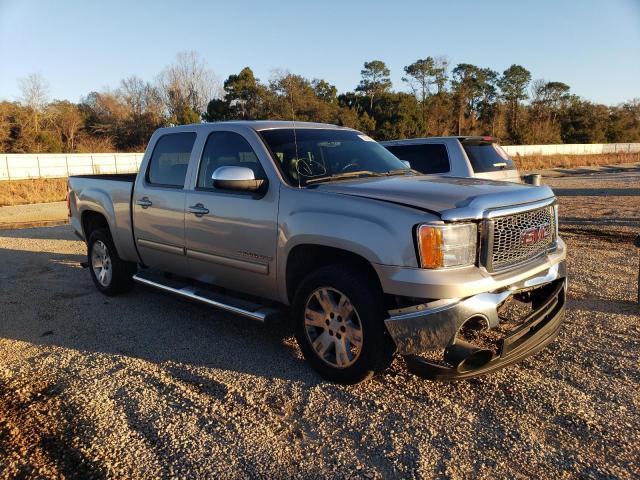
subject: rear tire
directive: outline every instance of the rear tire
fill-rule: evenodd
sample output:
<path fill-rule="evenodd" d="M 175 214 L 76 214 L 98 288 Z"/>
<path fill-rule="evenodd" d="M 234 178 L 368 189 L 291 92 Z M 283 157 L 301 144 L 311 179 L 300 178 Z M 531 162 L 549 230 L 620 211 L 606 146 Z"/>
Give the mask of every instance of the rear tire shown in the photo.
<path fill-rule="evenodd" d="M 354 266 L 342 265 L 329 265 L 310 273 L 302 282 L 296 292 L 292 309 L 296 339 L 305 358 L 323 378 L 342 384 L 354 384 L 367 380 L 375 373 L 386 369 L 391 363 L 396 349 L 383 324 L 387 314 L 383 302 L 383 294 L 377 281 L 366 272 Z"/>
<path fill-rule="evenodd" d="M 90 234 L 88 244 L 88 255 L 89 271 L 92 279 L 97 289 L 102 293 L 106 295 L 111 296 L 128 291 L 133 287 L 133 281 L 132 277 L 137 270 L 137 264 L 120 259 L 117 252 L 110 233 L 108 229 L 101 228 L 95 230 Z"/>

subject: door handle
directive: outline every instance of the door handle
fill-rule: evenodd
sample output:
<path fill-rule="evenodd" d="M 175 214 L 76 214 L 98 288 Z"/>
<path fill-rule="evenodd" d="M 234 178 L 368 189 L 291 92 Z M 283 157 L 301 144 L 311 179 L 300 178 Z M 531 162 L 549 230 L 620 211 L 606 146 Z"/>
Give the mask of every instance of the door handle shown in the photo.
<path fill-rule="evenodd" d="M 137 205 L 141 206 L 144 210 L 145 209 L 149 207 L 152 206 L 152 202 L 147 198 L 149 197 L 144 197 L 136 201 Z"/>
<path fill-rule="evenodd" d="M 209 213 L 209 209 L 205 208 L 202 203 L 201 203 L 196 204 L 196 205 L 188 207 L 188 212 L 193 214 L 197 217 L 201 217 L 204 215 Z"/>

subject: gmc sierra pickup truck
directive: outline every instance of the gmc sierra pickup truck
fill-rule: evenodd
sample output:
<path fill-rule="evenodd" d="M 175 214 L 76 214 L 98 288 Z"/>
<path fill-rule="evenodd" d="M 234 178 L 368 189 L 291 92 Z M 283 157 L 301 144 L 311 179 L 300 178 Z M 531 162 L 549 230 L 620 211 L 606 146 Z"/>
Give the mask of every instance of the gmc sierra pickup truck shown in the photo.
<path fill-rule="evenodd" d="M 403 356 L 410 371 L 431 378 L 465 378 L 487 373 L 532 354 L 553 340 L 560 326 L 566 296 L 565 245 L 559 236 L 556 200 L 550 188 L 476 179 L 423 175 L 409 167 L 374 140 L 357 131 L 332 125 L 281 121 L 235 121 L 158 129 L 150 140 L 137 175 L 90 175 L 69 177 L 69 210 L 71 226 L 88 245 L 88 268 L 96 288 L 108 296 L 128 290 L 135 282 L 186 297 L 266 324 L 286 311 L 304 358 L 325 378 L 341 383 L 357 383 L 386 368 L 396 353 Z"/>

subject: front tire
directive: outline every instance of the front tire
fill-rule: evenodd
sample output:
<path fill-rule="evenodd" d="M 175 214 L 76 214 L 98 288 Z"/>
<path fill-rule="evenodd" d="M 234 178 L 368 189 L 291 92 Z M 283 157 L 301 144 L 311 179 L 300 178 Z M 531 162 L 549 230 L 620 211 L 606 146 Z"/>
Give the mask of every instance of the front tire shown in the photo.
<path fill-rule="evenodd" d="M 373 374 L 386 368 L 391 362 L 394 352 L 392 341 L 386 332 L 384 321 L 386 314 L 383 302 L 383 295 L 378 282 L 367 273 L 355 267 L 340 265 L 329 265 L 310 273 L 301 283 L 294 298 L 293 309 L 296 339 L 305 358 L 323 378 L 339 383 L 354 384 L 369 379 Z"/>
<path fill-rule="evenodd" d="M 132 277 L 137 270 L 137 266 L 135 263 L 123 261 L 118 255 L 110 233 L 108 229 L 97 229 L 90 234 L 88 244 L 88 259 L 90 275 L 97 289 L 102 293 L 106 295 L 111 296 L 128 291 L 133 287 L 133 281 Z"/>

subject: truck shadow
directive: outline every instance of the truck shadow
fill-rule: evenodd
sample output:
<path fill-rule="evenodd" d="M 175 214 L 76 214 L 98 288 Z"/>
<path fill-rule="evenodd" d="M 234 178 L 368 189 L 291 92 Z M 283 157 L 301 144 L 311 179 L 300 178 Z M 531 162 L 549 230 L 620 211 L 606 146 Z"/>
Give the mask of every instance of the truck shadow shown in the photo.
<path fill-rule="evenodd" d="M 57 227 L 46 232 L 28 231 L 13 231 L 10 237 L 0 232 L 0 337 L 44 345 L 50 345 L 82 351 L 135 357 L 159 364 L 173 362 L 240 372 L 270 378 L 276 378 L 316 385 L 322 381 L 301 358 L 286 321 L 277 321 L 267 325 L 232 315 L 149 288 L 137 286 L 130 293 L 110 298 L 102 295 L 95 289 L 88 272 L 79 266 L 79 262 L 85 259 L 83 243 L 70 243 L 74 238 L 68 227 Z M 36 252 L 34 243 L 33 238 L 42 238 L 50 241 Z M 2 248 L 17 243 L 30 247 L 28 251 L 15 248 Z"/>

